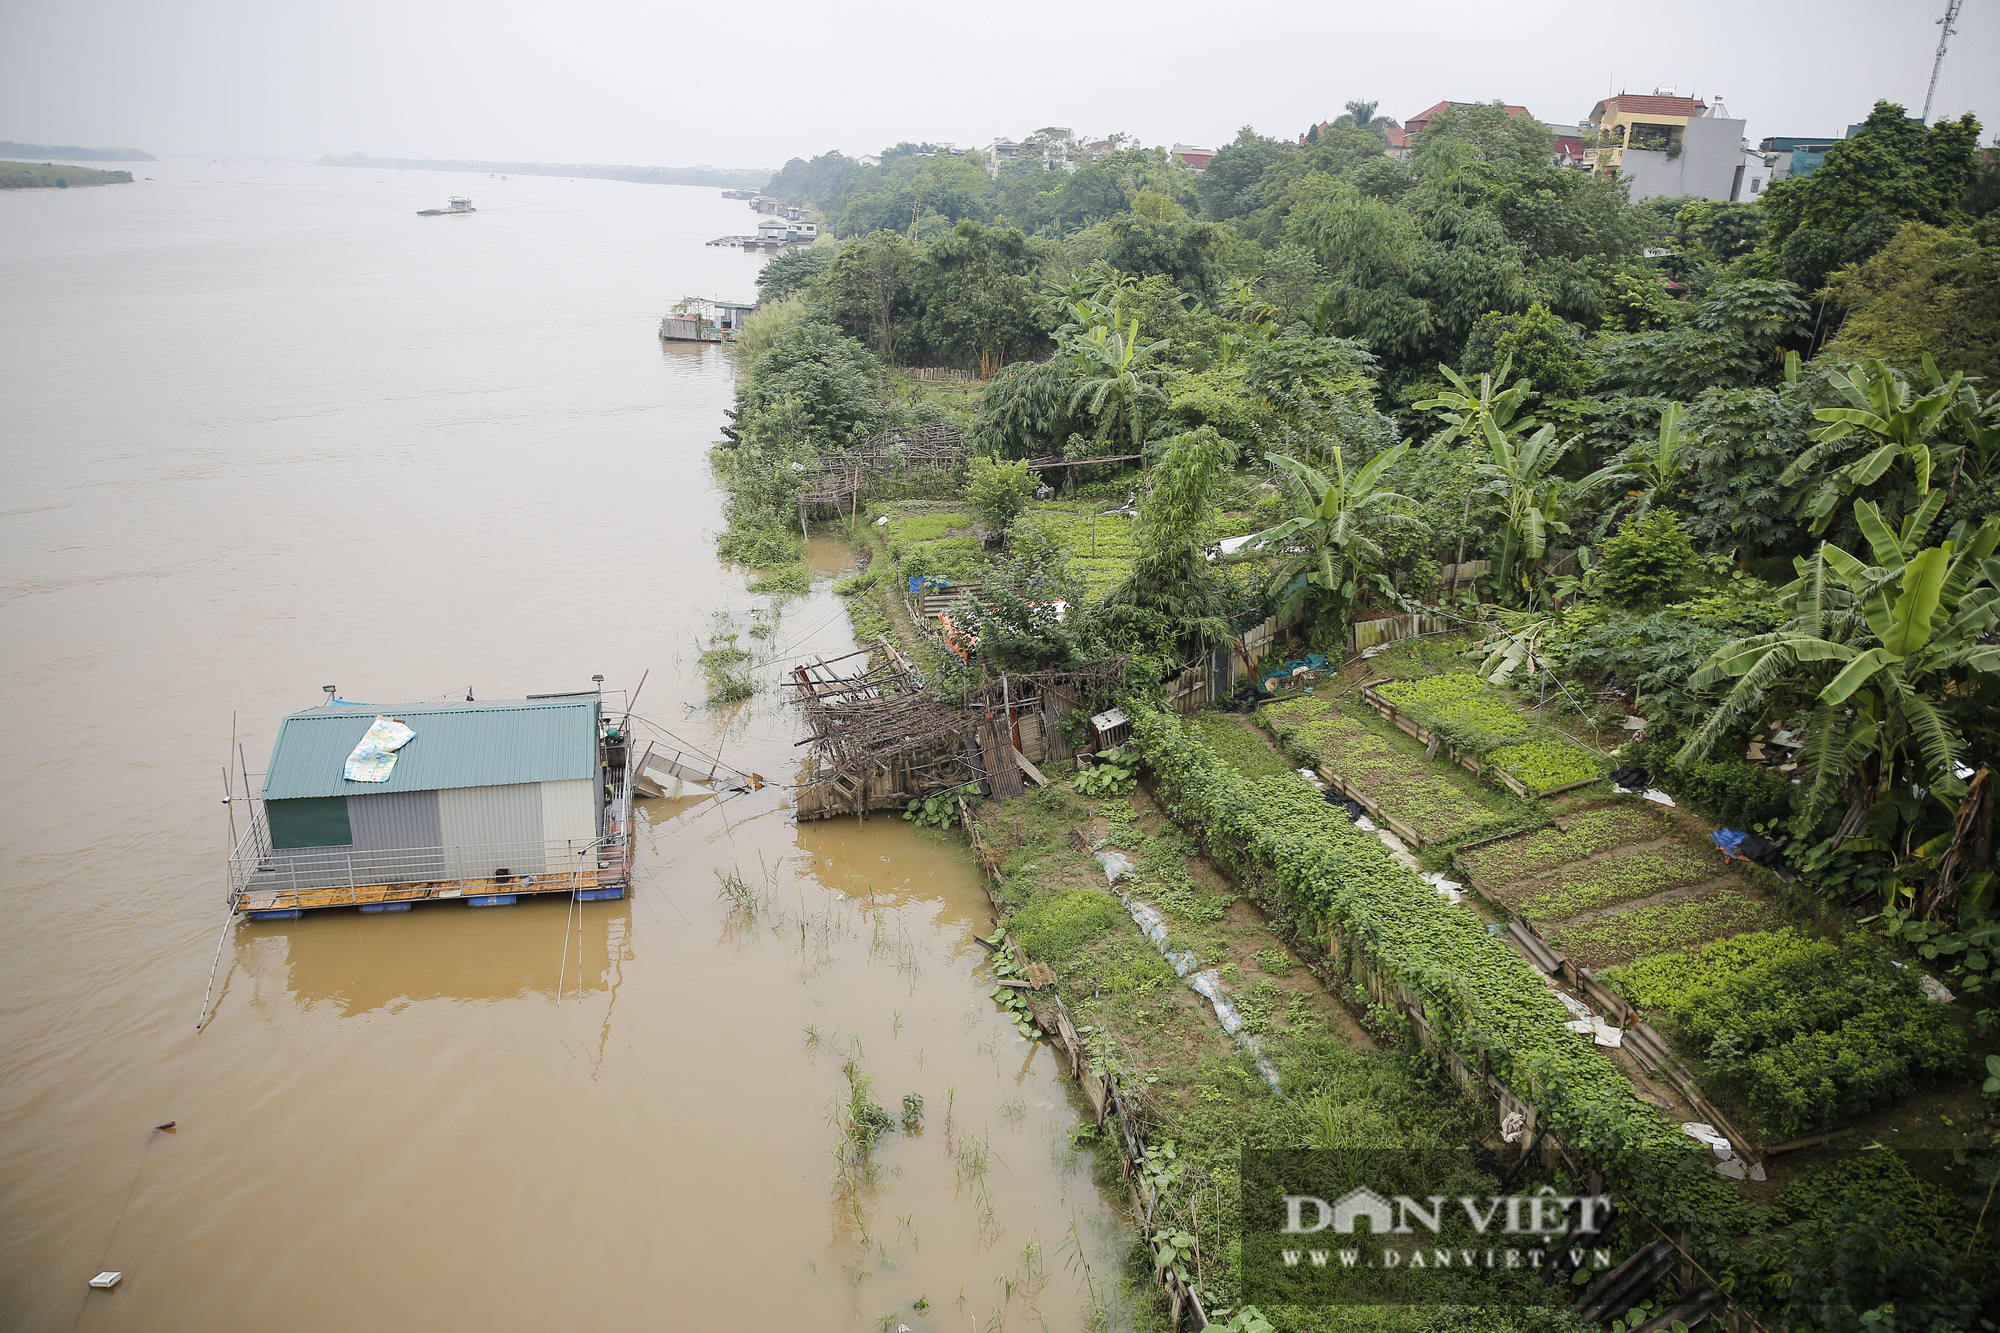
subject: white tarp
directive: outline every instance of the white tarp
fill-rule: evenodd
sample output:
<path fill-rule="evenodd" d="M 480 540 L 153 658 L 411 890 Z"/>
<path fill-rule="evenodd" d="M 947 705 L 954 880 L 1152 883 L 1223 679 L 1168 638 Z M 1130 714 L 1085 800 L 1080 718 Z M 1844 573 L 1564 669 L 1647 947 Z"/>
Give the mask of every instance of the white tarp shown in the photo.
<path fill-rule="evenodd" d="M 396 761 L 396 752 L 414 738 L 413 730 L 401 722 L 379 714 L 344 763 L 343 777 L 348 781 L 378 783 L 388 781 Z"/>

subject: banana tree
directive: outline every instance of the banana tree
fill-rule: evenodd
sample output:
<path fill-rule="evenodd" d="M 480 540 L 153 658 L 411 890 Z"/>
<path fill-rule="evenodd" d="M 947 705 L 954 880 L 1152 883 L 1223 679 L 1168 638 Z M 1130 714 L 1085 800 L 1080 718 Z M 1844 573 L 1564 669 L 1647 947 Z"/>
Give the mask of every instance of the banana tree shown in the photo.
<path fill-rule="evenodd" d="M 1463 377 L 1449 367 L 1439 365 L 1439 370 L 1455 387 L 1412 405 L 1418 410 L 1435 410 L 1447 428 L 1437 437 L 1442 444 L 1461 438 L 1476 440 L 1481 437 L 1484 423 L 1491 420 L 1503 430 L 1525 430 L 1540 423 L 1533 417 L 1515 417 L 1534 395 L 1530 381 L 1524 376 L 1509 387 L 1502 388 L 1511 369 L 1511 352 L 1504 355 L 1491 372 L 1482 374 L 1476 389 Z"/>
<path fill-rule="evenodd" d="M 1072 357 L 1080 378 L 1071 396 L 1070 411 L 1082 409 L 1098 420 L 1104 438 L 1113 438 L 1122 428 L 1134 453 L 1144 451 L 1144 408 L 1150 404 L 1164 408 L 1169 400 L 1160 386 L 1164 371 L 1152 362 L 1171 345 L 1168 340 L 1140 341 L 1138 317 L 1121 329 L 1114 319 L 1109 325 L 1097 324 L 1067 337 L 1064 350 Z"/>
<path fill-rule="evenodd" d="M 1982 642 L 2000 619 L 2000 515 L 1970 533 L 1960 523 L 1941 546 L 1922 548 L 1924 533 L 1943 506 L 1943 492 L 1934 492 L 1895 529 L 1872 502 L 1856 501 L 1854 515 L 1873 552 L 1874 565 L 1828 543 L 1797 563 L 1800 578 L 1780 592 L 1791 617 L 1779 630 L 1723 645 L 1690 681 L 1696 689 L 1734 679 L 1731 692 L 1677 755 L 1677 763 L 1700 758 L 1767 711 L 1774 693 L 1809 694 L 1813 710 L 1808 745 L 1800 760 L 1811 771 L 1803 816 L 1809 827 L 1844 794 L 1850 807 L 1834 834 L 1835 846 L 1867 829 L 1871 839 L 1849 845 L 1855 849 L 1898 848 L 1897 832 L 1916 830 L 1927 817 L 1920 803 L 1954 801 L 1966 794 L 1961 765 L 1966 727 L 1994 730 L 1994 694 L 2000 690 L 2000 645 Z"/>
<path fill-rule="evenodd" d="M 1532 600 L 1532 576 L 1547 552 L 1549 534 L 1568 535 L 1569 529 L 1564 519 L 1571 505 L 1625 474 L 1616 467 L 1605 467 L 1572 482 L 1555 474 L 1556 467 L 1577 437 L 1558 441 L 1554 425 L 1545 425 L 1524 439 L 1511 438 L 1490 414 L 1478 423 L 1488 459 L 1476 464 L 1476 472 L 1487 480 L 1477 491 L 1497 498 L 1503 521 L 1493 553 L 1494 585 L 1510 602 Z"/>
<path fill-rule="evenodd" d="M 1621 457 L 1620 464 L 1632 474 L 1632 480 L 1644 486 L 1635 512 L 1643 513 L 1667 496 L 1689 469 L 1685 440 L 1680 427 L 1682 411 L 1680 404 L 1669 402 L 1662 412 L 1657 438 L 1649 445 L 1635 445 Z"/>
<path fill-rule="evenodd" d="M 1830 370 L 1827 380 L 1849 406 L 1816 410 L 1815 418 L 1827 424 L 1814 433 L 1814 443 L 1795 458 L 1778 480 L 1789 487 L 1841 452 L 1842 443 L 1859 434 L 1869 446 L 1860 457 L 1834 469 L 1793 501 L 1793 512 L 1811 520 L 1810 532 L 1823 534 L 1845 499 L 1897 471 L 1897 508 L 1916 508 L 1930 492 L 1933 474 L 1950 470 L 1963 446 L 1953 438 L 1960 421 L 1962 372 L 1945 379 L 1927 353 L 1923 363 L 1932 388 L 1920 395 L 1883 360 L 1866 360 L 1855 371 Z"/>
<path fill-rule="evenodd" d="M 1268 462 L 1286 478 L 1296 511 L 1293 516 L 1251 537 L 1242 554 L 1278 553 L 1282 558 L 1269 587 L 1279 602 L 1277 613 L 1282 619 L 1314 591 L 1321 595 L 1324 616 L 1345 615 L 1370 572 L 1385 556 L 1369 533 L 1417 526 L 1408 497 L 1382 487 L 1381 478 L 1410 452 L 1406 441 L 1383 452 L 1352 473 L 1346 469 L 1341 446 L 1332 447 L 1330 470 L 1324 473 L 1288 455 L 1267 454 Z"/>

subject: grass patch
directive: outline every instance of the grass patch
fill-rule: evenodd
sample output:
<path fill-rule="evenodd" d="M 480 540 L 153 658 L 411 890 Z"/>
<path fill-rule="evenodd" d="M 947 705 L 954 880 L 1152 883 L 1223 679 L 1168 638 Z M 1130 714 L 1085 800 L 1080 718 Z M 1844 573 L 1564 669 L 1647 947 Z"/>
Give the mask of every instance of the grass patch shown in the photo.
<path fill-rule="evenodd" d="M 1725 936 L 1772 928 L 1782 923 L 1782 915 L 1770 902 L 1741 890 L 1721 889 L 1698 897 L 1604 915 L 1587 921 L 1555 926 L 1545 933 L 1549 943 L 1579 965 L 1597 967 L 1657 953 L 1701 945 Z"/>
<path fill-rule="evenodd" d="M 1108 894 L 1090 889 L 1077 889 L 1037 898 L 1009 917 L 1006 924 L 1032 956 L 1054 962 L 1067 961 L 1072 955 L 1128 919 L 1122 905 Z"/>
<path fill-rule="evenodd" d="M 969 533 L 973 525 L 973 519 L 968 513 L 923 513 L 894 518 L 886 529 L 891 553 L 900 556 L 906 548 L 919 544 L 936 541 L 962 529 Z"/>

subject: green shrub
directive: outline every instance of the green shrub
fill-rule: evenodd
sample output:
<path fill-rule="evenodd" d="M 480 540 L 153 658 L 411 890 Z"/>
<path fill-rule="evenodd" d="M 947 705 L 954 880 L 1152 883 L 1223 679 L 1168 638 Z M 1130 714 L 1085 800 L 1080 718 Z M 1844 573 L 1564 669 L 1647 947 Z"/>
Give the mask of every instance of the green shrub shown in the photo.
<path fill-rule="evenodd" d="M 978 508 L 990 531 L 1004 532 L 1023 511 L 1036 486 L 1035 478 L 1024 462 L 996 462 L 990 459 L 974 458 L 971 463 L 965 487 L 965 497 Z"/>
<path fill-rule="evenodd" d="M 790 564 L 770 570 L 747 583 L 747 591 L 754 594 L 803 595 L 811 591 L 811 572 L 802 564 Z"/>
<path fill-rule="evenodd" d="M 1597 592 L 1611 605 L 1629 608 L 1648 608 L 1673 601 L 1683 594 L 1700 565 L 1678 513 L 1657 508 L 1642 518 L 1627 517 L 1618 531 L 1604 542 L 1597 573 Z"/>
<path fill-rule="evenodd" d="M 1075 889 L 1034 899 L 1007 919 L 1006 924 L 1031 957 L 1053 962 L 1065 960 L 1127 919 L 1123 906 L 1107 893 L 1092 889 Z"/>
<path fill-rule="evenodd" d="M 755 526 L 732 526 L 718 538 L 718 554 L 723 560 L 754 569 L 768 569 L 797 561 L 803 541 L 798 533 L 789 530 Z"/>
<path fill-rule="evenodd" d="M 1795 810 L 1799 788 L 1771 770 L 1740 759 L 1727 758 L 1693 762 L 1678 766 L 1672 761 L 1680 746 L 1678 739 L 1660 739 L 1641 747 L 1638 760 L 1656 785 L 1724 825 L 1748 830 L 1757 824 L 1778 825 L 1789 819 Z"/>
<path fill-rule="evenodd" d="M 847 575 L 837 580 L 832 586 L 832 591 L 837 595 L 844 597 L 851 597 L 873 588 L 879 580 L 881 573 L 881 566 L 872 566 L 868 569 Z"/>
<path fill-rule="evenodd" d="M 1098 755 L 1094 763 L 1079 770 L 1073 782 L 1074 789 L 1080 794 L 1092 797 L 1122 795 L 1135 785 L 1141 761 L 1139 751 L 1135 747 L 1126 746 Z"/>

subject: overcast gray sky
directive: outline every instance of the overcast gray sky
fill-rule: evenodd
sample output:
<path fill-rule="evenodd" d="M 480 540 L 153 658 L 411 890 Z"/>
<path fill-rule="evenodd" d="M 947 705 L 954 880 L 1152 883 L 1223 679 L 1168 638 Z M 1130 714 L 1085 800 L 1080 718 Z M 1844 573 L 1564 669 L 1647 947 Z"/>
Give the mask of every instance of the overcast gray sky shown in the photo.
<path fill-rule="evenodd" d="M 1751 134 L 1837 134 L 1882 95 L 1920 109 L 1945 0 L 1686 0 L 1670 5 L 1594 5 L 1571 0 L 1466 0 L 1254 5 L 1024 3 L 970 6 L 891 0 L 716 2 L 655 0 L 0 0 L 0 140 L 140 147 L 157 153 L 312 158 L 326 153 L 579 162 L 768 167 L 832 148 L 860 155 L 907 137 L 976 144 L 1050 125 L 1215 146 L 1246 122 L 1271 135 L 1292 135 L 1358 97 L 1400 120 L 1440 99 L 1519 102 L 1545 121 L 1577 121 L 1609 90 L 1651 91 L 1657 84 L 1725 100 Z M 1967 0 L 1933 114 L 1978 113 L 1989 144 L 2000 127 L 2000 0 Z"/>

